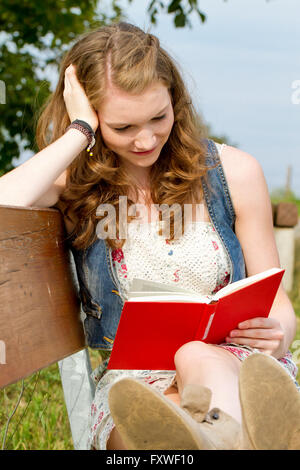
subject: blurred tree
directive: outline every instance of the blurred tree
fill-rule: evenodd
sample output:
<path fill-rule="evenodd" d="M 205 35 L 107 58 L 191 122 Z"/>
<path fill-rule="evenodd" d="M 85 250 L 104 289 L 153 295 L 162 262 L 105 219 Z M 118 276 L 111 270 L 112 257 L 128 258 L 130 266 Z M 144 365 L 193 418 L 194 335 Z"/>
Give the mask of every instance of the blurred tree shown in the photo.
<path fill-rule="evenodd" d="M 55 75 L 61 56 L 70 46 L 72 42 L 77 36 L 90 28 L 94 28 L 108 22 L 114 21 L 124 18 L 124 1 L 121 8 L 120 0 L 109 0 L 105 3 L 100 0 L 48 0 L 46 4 L 33 0 L 0 0 L 0 79 L 6 86 L 6 104 L 0 104 L 0 175 L 14 168 L 14 159 L 18 159 L 23 150 L 37 151 L 34 136 L 37 111 L 50 93 L 51 81 L 48 79 Z M 198 8 L 198 0 L 149 0 L 147 11 L 151 22 L 155 24 L 160 13 L 165 12 L 173 16 L 173 20 L 176 27 L 191 26 L 189 18 L 192 13 L 196 12 L 201 22 L 205 22 L 205 14 Z M 134 0 L 126 0 L 131 4 Z"/>
<path fill-rule="evenodd" d="M 0 171 L 4 172 L 8 171 L 14 167 L 12 161 L 14 157 L 18 158 L 22 150 L 30 149 L 36 151 L 34 139 L 34 132 L 35 126 L 34 115 L 51 91 L 49 78 L 52 68 L 56 69 L 61 56 L 75 37 L 91 27 L 119 17 L 119 10 L 115 1 L 111 1 L 112 11 L 110 18 L 105 13 L 97 12 L 98 0 L 49 0 L 46 8 L 44 3 L 33 0 L 24 0 L 20 2 L 16 0 L 1 0 L 0 7 L 0 79 L 6 84 L 6 105 L 1 105 L 0 126 Z"/>
<path fill-rule="evenodd" d="M 159 12 L 166 12 L 173 16 L 174 25 L 177 27 L 191 26 L 191 23 L 189 19 L 190 15 L 194 12 L 196 12 L 202 22 L 205 22 L 206 16 L 203 11 L 200 10 L 198 6 L 198 0 L 174 0 L 166 2 L 161 0 L 153 0 L 149 2 L 147 10 L 150 16 L 150 20 L 154 25 L 156 23 Z M 130 4 L 133 0 L 129 0 Z"/>

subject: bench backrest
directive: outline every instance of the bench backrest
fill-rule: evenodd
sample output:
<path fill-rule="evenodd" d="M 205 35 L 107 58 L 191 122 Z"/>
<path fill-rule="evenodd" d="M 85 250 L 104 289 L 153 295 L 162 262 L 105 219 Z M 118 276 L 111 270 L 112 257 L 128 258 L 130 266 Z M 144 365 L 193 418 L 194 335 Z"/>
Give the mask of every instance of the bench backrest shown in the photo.
<path fill-rule="evenodd" d="M 65 241 L 66 234 L 61 213 L 55 209 L 26 208 L 0 205 L 0 340 L 1 344 L 0 365 L 0 389 L 85 348 L 85 342 L 83 328 L 80 319 L 80 305 L 72 271 L 70 254 Z"/>

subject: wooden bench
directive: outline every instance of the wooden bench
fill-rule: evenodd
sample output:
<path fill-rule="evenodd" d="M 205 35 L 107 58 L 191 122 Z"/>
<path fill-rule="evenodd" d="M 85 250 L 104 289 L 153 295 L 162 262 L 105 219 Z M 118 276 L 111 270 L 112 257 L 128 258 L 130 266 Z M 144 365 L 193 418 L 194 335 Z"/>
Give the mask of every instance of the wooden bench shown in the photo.
<path fill-rule="evenodd" d="M 55 209 L 26 208 L 0 205 L 0 382 L 0 388 L 16 382 L 54 363 L 58 362 L 70 424 L 73 441 L 75 449 L 86 449 L 89 410 L 94 394 L 94 385 L 90 378 L 91 368 L 90 360 L 84 337 L 78 292 L 78 282 L 73 258 L 65 240 L 66 234 L 61 213 Z"/>

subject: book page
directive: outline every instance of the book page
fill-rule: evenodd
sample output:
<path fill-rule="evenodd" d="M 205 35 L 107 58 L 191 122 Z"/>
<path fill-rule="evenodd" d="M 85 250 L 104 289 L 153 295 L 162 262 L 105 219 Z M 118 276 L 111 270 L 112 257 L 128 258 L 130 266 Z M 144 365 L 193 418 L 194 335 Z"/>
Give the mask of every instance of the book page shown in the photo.
<path fill-rule="evenodd" d="M 149 293 L 148 295 L 128 297 L 128 302 L 185 302 L 190 303 L 188 302 L 203 303 L 211 303 L 211 299 L 207 296 L 208 297 L 194 296 L 186 296 L 182 294 L 175 295 L 173 294 L 165 294 L 165 293 L 157 295 L 152 295 Z"/>
<path fill-rule="evenodd" d="M 192 295 L 197 295 L 197 294 L 177 286 L 173 285 L 165 284 L 158 282 L 151 281 L 137 278 L 133 278 L 129 291 L 130 294 L 137 292 L 144 294 L 148 292 L 154 292 L 177 293 L 184 293 Z"/>
<path fill-rule="evenodd" d="M 212 297 L 208 296 L 202 296 L 177 286 L 151 281 L 146 280 L 142 279 L 134 278 L 130 286 L 128 300 L 139 301 L 167 301 L 198 302 L 209 303 Z"/>
<path fill-rule="evenodd" d="M 223 297 L 265 278 L 279 272 L 284 271 L 284 269 L 275 267 L 240 280 L 230 284 L 221 289 L 216 294 L 209 296 L 211 295 L 202 296 L 177 286 L 136 278 L 133 279 L 129 292 L 128 301 L 169 301 L 188 302 L 211 303 Z"/>
<path fill-rule="evenodd" d="M 252 284 L 258 281 L 266 278 L 274 274 L 285 270 L 275 267 L 260 273 L 253 275 L 230 284 L 221 289 L 215 294 L 212 296 L 214 300 L 217 300 L 223 297 L 244 287 Z"/>

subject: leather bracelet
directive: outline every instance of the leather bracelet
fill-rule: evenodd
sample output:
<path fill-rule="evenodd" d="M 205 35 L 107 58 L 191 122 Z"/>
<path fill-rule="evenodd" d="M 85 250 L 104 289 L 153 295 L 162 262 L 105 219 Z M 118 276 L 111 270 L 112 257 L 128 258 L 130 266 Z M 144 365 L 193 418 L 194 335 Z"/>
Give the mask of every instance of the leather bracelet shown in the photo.
<path fill-rule="evenodd" d="M 93 136 L 94 134 L 94 132 L 90 125 L 85 121 L 77 119 L 73 121 L 72 124 L 75 123 L 76 123 L 82 126 L 88 130 Z"/>
<path fill-rule="evenodd" d="M 88 151 L 91 157 L 94 153 L 90 151 L 94 146 L 96 142 L 95 133 L 91 127 L 87 122 L 80 120 L 75 120 L 67 127 L 66 131 L 73 128 L 78 130 L 84 134 L 87 137 L 88 141 L 88 146 L 86 147 L 87 153 Z"/>

